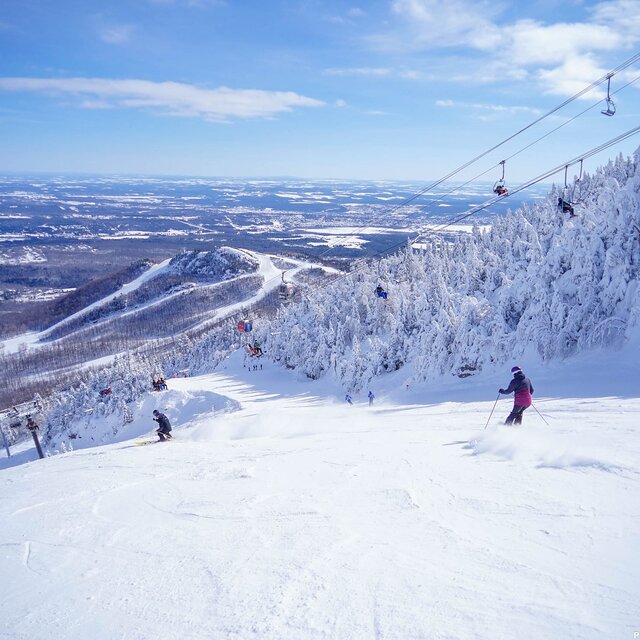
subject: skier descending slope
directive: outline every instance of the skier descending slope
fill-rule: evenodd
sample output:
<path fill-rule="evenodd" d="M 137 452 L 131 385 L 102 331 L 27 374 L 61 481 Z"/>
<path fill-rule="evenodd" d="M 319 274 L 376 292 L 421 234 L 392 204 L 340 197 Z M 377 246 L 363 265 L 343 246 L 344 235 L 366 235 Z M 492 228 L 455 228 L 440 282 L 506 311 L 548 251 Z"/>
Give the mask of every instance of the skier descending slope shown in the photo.
<path fill-rule="evenodd" d="M 153 411 L 154 417 L 154 421 L 158 422 L 159 426 L 156 432 L 158 434 L 160 441 L 164 441 L 167 439 L 171 439 L 172 437 L 170 433 L 171 429 L 170 423 L 166 415 L 160 412 L 157 409 Z"/>
<path fill-rule="evenodd" d="M 534 390 L 530 380 L 525 375 L 519 366 L 514 366 L 511 370 L 513 377 L 507 389 L 499 389 L 499 394 L 506 394 L 515 393 L 513 409 L 505 421 L 506 426 L 514 423 L 518 425 L 522 423 L 523 411 L 532 404 L 532 395 Z"/>

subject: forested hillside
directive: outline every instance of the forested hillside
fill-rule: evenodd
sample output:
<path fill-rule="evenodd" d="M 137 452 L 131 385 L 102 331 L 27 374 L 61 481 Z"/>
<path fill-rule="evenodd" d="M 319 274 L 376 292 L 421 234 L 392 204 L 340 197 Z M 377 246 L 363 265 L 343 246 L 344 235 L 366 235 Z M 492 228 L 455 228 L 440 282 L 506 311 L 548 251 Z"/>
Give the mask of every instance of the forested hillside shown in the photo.
<path fill-rule="evenodd" d="M 286 366 L 302 370 L 313 379 L 331 372 L 349 388 L 360 389 L 377 375 L 405 367 L 407 377 L 425 381 L 443 374 L 472 375 L 488 365 L 522 357 L 561 358 L 599 345 L 619 347 L 640 314 L 638 287 L 640 271 L 640 153 L 632 160 L 621 157 L 575 184 L 570 194 L 575 204 L 575 218 L 559 211 L 557 204 L 560 192 L 554 191 L 544 200 L 498 218 L 490 230 L 474 232 L 445 244 L 437 235 L 426 236 L 426 247 L 419 250 L 408 247 L 405 251 L 339 279 L 332 284 L 309 290 L 299 304 L 282 309 L 276 318 L 257 328 L 266 352 Z M 375 294 L 377 284 L 389 292 L 386 301 Z"/>
<path fill-rule="evenodd" d="M 248 337 L 236 333 L 234 320 L 226 320 L 194 339 L 184 338 L 169 355 L 138 358 L 133 354 L 98 373 L 83 373 L 81 384 L 50 399 L 48 439 L 53 443 L 79 431 L 105 441 L 129 419 L 129 406 L 149 390 L 151 374 L 169 376 L 186 367 L 194 374 L 210 371 L 248 339 L 260 341 L 265 357 L 314 379 L 332 375 L 345 389 L 360 390 L 376 376 L 402 369 L 403 379 L 419 382 L 451 375 L 467 378 L 494 364 L 561 359 L 599 346 L 620 348 L 640 317 L 638 286 L 640 271 L 640 167 L 637 153 L 634 160 L 619 158 L 577 183 L 572 191 L 576 217 L 558 211 L 558 191 L 553 190 L 546 199 L 497 219 L 489 231 L 475 230 L 447 242 L 435 234 L 422 239 L 419 249 L 408 245 L 403 251 L 330 280 L 307 280 L 300 294 L 275 311 L 273 295 L 251 313 L 255 332 Z M 100 398 L 99 391 L 108 385 L 114 389 L 111 396 Z M 389 293 L 386 300 L 375 295 L 378 284 Z"/>

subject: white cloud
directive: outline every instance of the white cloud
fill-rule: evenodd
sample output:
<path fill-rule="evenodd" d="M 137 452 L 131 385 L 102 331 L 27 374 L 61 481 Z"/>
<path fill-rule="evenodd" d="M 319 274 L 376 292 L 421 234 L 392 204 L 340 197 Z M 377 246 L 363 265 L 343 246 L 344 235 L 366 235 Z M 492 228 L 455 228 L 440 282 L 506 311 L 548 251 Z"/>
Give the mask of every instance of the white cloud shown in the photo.
<path fill-rule="evenodd" d="M 288 91 L 268 91 L 252 89 L 232 89 L 225 87 L 208 89 L 184 83 L 172 82 L 154 82 L 143 80 L 117 80 L 94 78 L 42 78 L 6 77 L 0 79 L 0 90 L 38 93 L 77 98 L 77 106 L 84 108 L 94 108 L 125 107 L 148 110 L 163 115 L 195 117 L 210 121 L 222 122 L 232 118 L 268 118 L 282 112 L 288 112 L 297 107 L 323 107 L 323 102 Z"/>
<path fill-rule="evenodd" d="M 393 12 L 405 21 L 411 34 L 413 43 L 406 41 L 402 34 L 398 34 L 403 42 L 397 44 L 403 47 L 417 45 L 424 47 L 447 47 L 473 43 L 480 48 L 494 44 L 496 28 L 489 18 L 497 14 L 499 5 L 495 3 L 479 2 L 470 3 L 465 0 L 393 0 L 391 7 Z"/>
<path fill-rule="evenodd" d="M 559 96 L 572 95 L 580 91 L 593 82 L 594 79 L 604 76 L 608 70 L 597 65 L 589 54 L 580 56 L 570 56 L 561 64 L 550 69 L 541 69 L 537 71 L 537 76 L 546 93 Z M 596 97 L 603 98 L 606 94 L 606 84 L 604 90 L 597 90 L 584 95 L 583 100 L 592 100 Z"/>
<path fill-rule="evenodd" d="M 533 21 L 526 20 L 517 22 L 503 32 L 503 44 L 508 47 L 510 59 L 517 64 L 552 64 L 561 63 L 572 57 L 589 54 L 596 51 L 610 51 L 620 49 L 624 43 L 624 39 L 609 26 L 583 23 L 559 23 L 552 25 L 543 25 Z"/>
<path fill-rule="evenodd" d="M 596 5 L 591 10 L 593 21 L 597 24 L 602 24 L 607 25 L 625 39 L 627 39 L 626 46 L 631 46 L 637 42 L 640 32 L 640 3 L 636 0 L 609 0 Z"/>
<path fill-rule="evenodd" d="M 101 28 L 99 34 L 102 41 L 111 44 L 123 44 L 129 41 L 133 32 L 133 27 L 129 25 L 117 25 Z"/>
<path fill-rule="evenodd" d="M 508 22 L 501 13 L 507 8 L 505 2 L 491 3 L 466 0 L 392 0 L 390 6 L 393 15 L 401 20 L 387 32 L 369 39 L 382 52 L 439 52 L 438 58 L 432 62 L 439 67 L 441 79 L 456 82 L 493 82 L 507 78 L 517 80 L 533 77 L 541 81 L 543 91 L 560 95 L 572 95 L 606 72 L 605 60 L 613 53 L 629 49 L 640 44 L 640 0 L 604 0 L 587 9 L 587 17 L 584 21 L 548 23 L 527 19 Z M 456 47 L 456 56 L 443 56 L 442 51 Z M 593 99 L 593 93 L 584 98 Z M 463 47 L 469 50 L 465 55 Z"/>

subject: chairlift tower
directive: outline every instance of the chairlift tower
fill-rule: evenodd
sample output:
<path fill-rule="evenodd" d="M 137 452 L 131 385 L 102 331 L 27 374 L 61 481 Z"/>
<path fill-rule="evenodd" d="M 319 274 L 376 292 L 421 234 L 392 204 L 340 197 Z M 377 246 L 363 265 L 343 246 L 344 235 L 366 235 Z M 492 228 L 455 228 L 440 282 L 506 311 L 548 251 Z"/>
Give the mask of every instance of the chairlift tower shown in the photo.
<path fill-rule="evenodd" d="M 0 431 L 2 434 L 3 444 L 7 453 L 7 457 L 11 457 L 10 446 L 7 436 L 6 427 L 10 427 L 12 423 L 17 423 L 21 425 L 24 421 L 26 425 L 30 420 L 31 416 L 40 413 L 42 408 L 39 402 L 34 400 L 29 402 L 21 403 L 0 411 Z M 30 429 L 40 458 L 44 457 L 35 429 Z"/>

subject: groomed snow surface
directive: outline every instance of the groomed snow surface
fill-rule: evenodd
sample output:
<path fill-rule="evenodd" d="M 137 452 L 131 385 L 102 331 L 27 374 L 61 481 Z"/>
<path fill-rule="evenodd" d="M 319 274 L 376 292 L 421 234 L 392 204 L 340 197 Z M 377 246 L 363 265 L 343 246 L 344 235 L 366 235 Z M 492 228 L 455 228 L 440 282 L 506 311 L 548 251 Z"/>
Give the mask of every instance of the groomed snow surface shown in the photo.
<path fill-rule="evenodd" d="M 435 388 L 406 388 L 399 372 L 380 383 L 372 408 L 363 392 L 350 407 L 330 382 L 302 380 L 264 358 L 245 367 L 239 352 L 216 374 L 169 381 L 170 391 L 145 397 L 125 435 L 132 439 L 17 465 L 35 454 L 31 449 L 2 462 L 0 514 L 1 638 L 32 640 L 93 639 L 235 639 L 312 640 L 319 639 L 575 640 L 632 638 L 640 628 L 640 459 L 638 379 L 632 356 L 625 365 L 619 354 L 601 355 L 547 367 L 522 365 L 536 387 L 535 403 L 549 425 L 532 409 L 526 411 L 523 428 L 507 428 L 501 424 L 512 402 L 500 399 L 487 430 L 483 430 L 499 388 L 510 381 L 507 371 L 444 383 Z M 174 423 L 175 441 L 138 447 L 135 436 L 151 431 L 151 409 L 163 408 Z"/>

